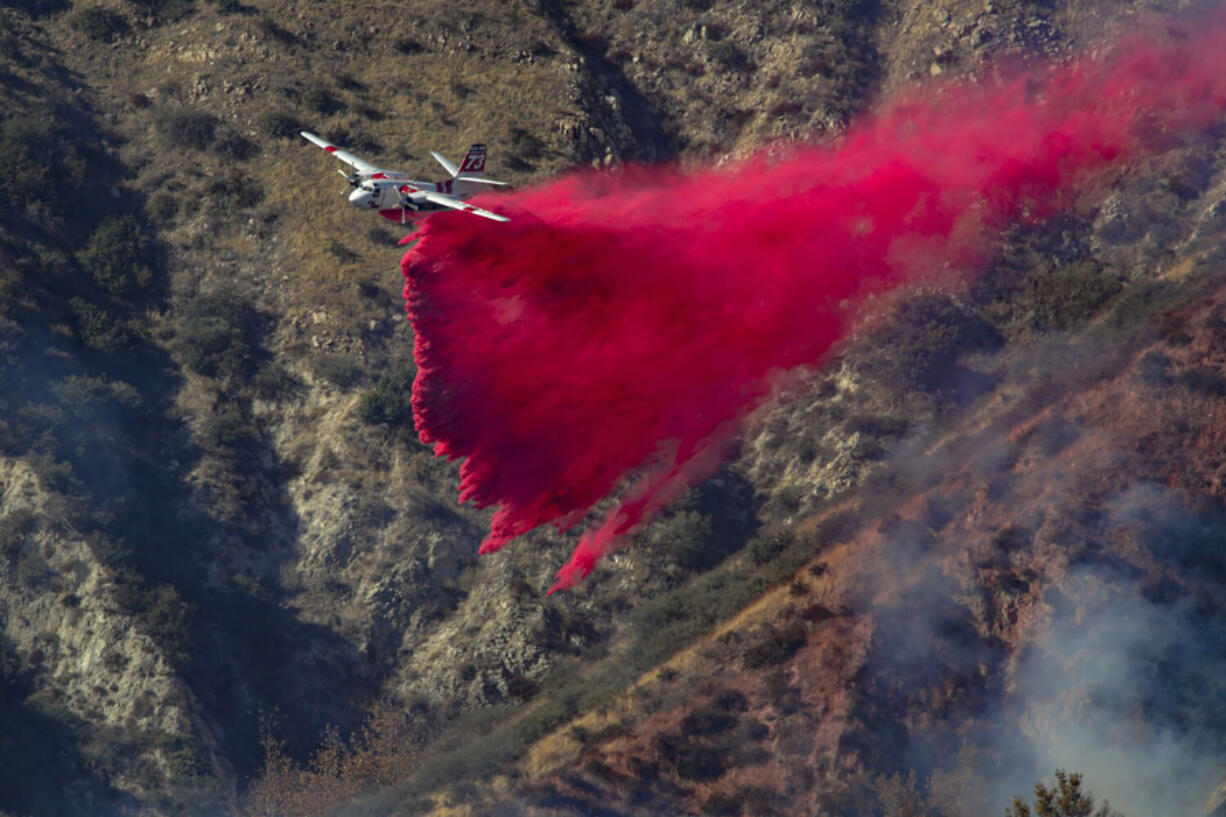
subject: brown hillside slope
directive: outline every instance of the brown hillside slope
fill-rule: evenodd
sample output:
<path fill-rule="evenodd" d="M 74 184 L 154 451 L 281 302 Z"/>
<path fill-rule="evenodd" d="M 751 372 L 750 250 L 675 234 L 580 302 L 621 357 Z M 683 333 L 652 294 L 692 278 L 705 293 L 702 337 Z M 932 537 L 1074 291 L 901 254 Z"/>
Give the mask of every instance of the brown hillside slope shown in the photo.
<path fill-rule="evenodd" d="M 1124 813 L 1199 813 L 1222 774 L 1221 708 L 1222 536 L 1220 436 L 1226 365 L 1217 348 L 1226 297 L 1218 255 L 1203 244 L 1159 274 L 1180 279 L 1181 293 L 1139 324 L 1126 302 L 1077 333 L 1026 343 L 981 363 L 999 384 L 950 430 L 916 435 L 847 503 L 795 524 L 810 558 L 794 560 L 781 582 L 617 694 L 532 744 L 510 778 L 460 787 L 433 801 L 439 814 L 487 814 L 510 799 L 521 814 L 755 813 L 901 813 L 891 793 L 908 785 L 933 814 L 979 814 L 1026 790 L 1036 771 L 1062 765 L 1082 768 Z M 733 574 L 753 571 L 753 558 L 745 554 L 718 569 Z M 478 738 L 465 751 L 483 752 Z"/>
<path fill-rule="evenodd" d="M 919 77 L 975 68 L 985 57 L 1027 51 L 1068 52 L 1136 9 L 1077 3 L 752 3 L 730 0 L 361 4 L 357 3 L 84 0 L 6 8 L 4 122 L 54 91 L 98 129 L 91 138 L 113 166 L 90 200 L 140 216 L 155 293 L 119 307 L 109 336 L 64 292 L 27 307 L 7 284 L 0 291 L 34 341 L 113 385 L 105 408 L 87 416 L 97 438 L 72 438 L 54 453 L 5 443 L 0 470 L 5 561 L 0 577 L 1 724 L 59 762 L 0 795 L 0 809 L 28 815 L 240 811 L 265 759 L 262 735 L 283 747 L 290 791 L 308 791 L 300 770 L 333 728 L 348 736 L 382 700 L 373 741 L 386 756 L 355 786 L 318 754 L 329 800 L 293 804 L 312 814 L 335 802 L 377 813 L 515 808 L 552 812 L 872 813 L 914 768 L 924 796 L 951 815 L 979 798 L 995 810 L 1055 762 L 1102 774 L 1127 766 L 1077 749 L 1107 743 L 1165 748 L 1162 771 L 1194 754 L 1187 791 L 1199 798 L 1201 762 L 1219 757 L 1213 638 L 1222 580 L 1213 552 L 1219 487 L 1217 342 L 1223 175 L 1216 135 L 1125 172 L 1077 212 L 1047 229 L 1013 234 L 980 288 L 955 301 L 930 295 L 851 345 L 837 367 L 779 405 L 745 441 L 740 459 L 675 506 L 573 594 L 541 597 L 570 540 L 547 530 L 478 561 L 482 515 L 454 504 L 455 471 L 411 439 L 404 411 L 411 339 L 401 317 L 398 230 L 347 208 L 331 159 L 293 135 L 299 125 L 326 134 L 379 163 L 434 175 L 427 151 L 488 142 L 491 175 L 524 184 L 574 165 L 743 152 L 776 137 L 836 132 L 877 93 Z M 957 321 L 989 326 L 1004 346 L 941 347 Z M 89 471 L 113 447 L 126 465 L 78 490 L 64 474 Z M 8 273 L 31 228 L 5 223 L 0 259 Z M 49 240 L 72 260 L 90 238 L 63 230 Z M 37 429 L 51 398 L 15 395 Z M 115 372 L 116 345 L 149 354 Z M 78 395 L 51 365 L 47 393 Z M 145 396 L 144 414 L 133 414 L 125 382 Z"/>

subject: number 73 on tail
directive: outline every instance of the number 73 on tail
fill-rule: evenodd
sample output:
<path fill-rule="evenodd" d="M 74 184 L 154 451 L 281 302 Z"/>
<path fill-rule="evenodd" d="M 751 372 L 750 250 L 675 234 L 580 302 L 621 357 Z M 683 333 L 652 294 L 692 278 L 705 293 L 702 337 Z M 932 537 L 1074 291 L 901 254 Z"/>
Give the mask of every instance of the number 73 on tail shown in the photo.
<path fill-rule="evenodd" d="M 413 180 L 403 173 L 381 169 L 309 132 L 302 131 L 300 135 L 354 169 L 352 173 L 337 170 L 354 189 L 348 196 L 349 204 L 362 209 L 375 210 L 386 219 L 402 224 L 433 212 L 453 210 L 501 222 L 509 221 L 508 217 L 465 203 L 467 199 L 490 186 L 505 186 L 505 182 L 485 178 L 486 147 L 482 144 L 472 144 L 458 167 L 438 152 L 431 151 L 432 156 L 450 173 L 450 179 L 434 182 Z"/>

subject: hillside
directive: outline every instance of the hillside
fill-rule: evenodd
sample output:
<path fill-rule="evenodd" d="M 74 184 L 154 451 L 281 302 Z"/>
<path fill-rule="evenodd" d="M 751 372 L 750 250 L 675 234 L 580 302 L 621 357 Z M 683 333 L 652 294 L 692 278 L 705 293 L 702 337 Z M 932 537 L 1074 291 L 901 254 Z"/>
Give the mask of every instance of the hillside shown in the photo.
<path fill-rule="evenodd" d="M 1012 229 L 975 287 L 957 297 L 923 291 L 887 308 L 825 368 L 779 397 L 718 475 L 685 496 L 571 593 L 543 595 L 575 537 L 542 529 L 488 558 L 475 555 L 489 516 L 455 503 L 456 470 L 415 440 L 408 405 L 413 340 L 403 312 L 397 227 L 346 207 L 333 160 L 295 135 L 308 127 L 383 165 L 432 174 L 430 148 L 455 157 L 472 141 L 491 145 L 490 174 L 524 186 L 577 166 L 737 157 L 780 138 L 832 138 L 881 95 L 909 83 L 1038 53 L 1059 57 L 1123 28 L 1156 4 L 953 0 L 947 4 L 618 0 L 371 4 L 275 0 L 24 0 L 0 10 L 0 354 L 0 815 L 120 814 L 721 814 L 976 815 L 999 810 L 1057 767 L 1085 772 L 1088 786 L 1127 815 L 1209 813 L 1226 770 L 1223 676 L 1222 443 L 1226 310 L 1226 160 L 1219 127 L 1122 169 L 1056 221 Z"/>

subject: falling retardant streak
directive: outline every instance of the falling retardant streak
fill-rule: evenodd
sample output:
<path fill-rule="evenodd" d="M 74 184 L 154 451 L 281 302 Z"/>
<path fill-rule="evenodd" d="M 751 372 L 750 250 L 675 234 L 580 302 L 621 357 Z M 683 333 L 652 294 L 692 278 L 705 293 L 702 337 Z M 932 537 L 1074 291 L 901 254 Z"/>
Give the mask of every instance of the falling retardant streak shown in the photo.
<path fill-rule="evenodd" d="M 999 229 L 1011 220 L 1037 221 L 1069 205 L 1105 169 L 1169 146 L 1183 134 L 1213 126 L 1226 108 L 1226 14 L 1191 25 L 1150 21 L 1151 36 L 1131 39 L 1065 64 L 1033 66 L 1008 78 L 922 85 L 883 103 L 829 146 L 794 146 L 723 169 L 632 167 L 613 173 L 578 173 L 535 188 L 482 198 L 483 205 L 512 217 L 505 225 L 450 213 L 429 218 L 403 262 L 408 313 L 416 333 L 413 409 L 418 432 L 438 455 L 463 459 L 459 499 L 495 509 L 481 552 L 491 552 L 543 523 L 565 530 L 580 524 L 605 497 L 618 496 L 611 509 L 585 532 L 552 589 L 570 588 L 626 535 L 690 486 L 714 473 L 735 443 L 748 415 L 769 399 L 783 372 L 819 364 L 854 325 L 867 298 L 904 286 L 963 284 L 988 257 Z"/>

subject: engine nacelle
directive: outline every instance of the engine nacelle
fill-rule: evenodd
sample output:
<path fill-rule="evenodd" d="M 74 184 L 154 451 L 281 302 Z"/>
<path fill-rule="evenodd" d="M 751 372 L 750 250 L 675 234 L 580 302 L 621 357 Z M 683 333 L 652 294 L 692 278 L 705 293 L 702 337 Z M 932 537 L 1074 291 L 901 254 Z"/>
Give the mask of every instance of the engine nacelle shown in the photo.
<path fill-rule="evenodd" d="M 428 202 L 423 191 L 409 185 L 403 185 L 399 189 L 401 196 L 401 205 L 405 208 L 414 211 L 418 211 Z"/>

